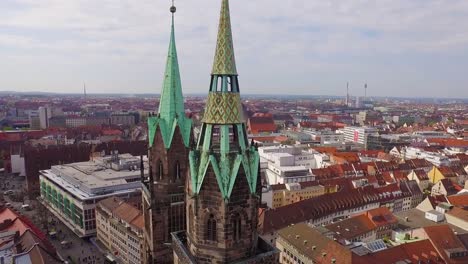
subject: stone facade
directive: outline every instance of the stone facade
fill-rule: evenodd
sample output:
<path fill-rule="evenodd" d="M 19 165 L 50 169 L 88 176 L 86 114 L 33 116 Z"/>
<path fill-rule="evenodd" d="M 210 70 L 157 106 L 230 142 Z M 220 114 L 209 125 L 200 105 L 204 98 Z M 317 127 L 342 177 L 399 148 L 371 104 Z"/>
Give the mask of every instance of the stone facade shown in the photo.
<path fill-rule="evenodd" d="M 177 126 L 171 146 L 168 150 L 164 146 L 162 136 L 159 130 L 156 132 L 153 146 L 149 149 L 150 165 L 150 174 L 148 179 L 144 183 L 143 192 L 143 209 L 145 220 L 145 247 L 146 255 L 144 263 L 172 263 L 172 248 L 167 244 L 171 242 L 171 232 L 185 230 L 185 214 L 184 187 L 188 166 L 188 151 L 183 142 L 179 129 Z"/>
<path fill-rule="evenodd" d="M 257 229 L 257 211 L 259 204 L 260 191 L 256 197 L 250 193 L 245 174 L 241 168 L 237 176 L 237 180 L 233 189 L 232 195 L 228 202 L 224 200 L 219 189 L 213 169 L 209 167 L 204 180 L 200 193 L 197 197 L 191 198 L 193 193 L 190 186 L 187 191 L 188 239 L 188 246 L 195 257 L 198 263 L 231 263 L 249 256 L 255 255 L 255 247 L 251 246 L 258 238 Z"/>
<path fill-rule="evenodd" d="M 278 262 L 280 252 L 274 247 L 265 241 L 261 238 L 259 238 L 256 248 L 257 254 L 251 258 L 245 259 L 234 263 L 237 264 L 277 264 Z M 176 232 L 172 234 L 173 238 L 172 241 L 172 245 L 174 252 L 174 264 L 192 264 L 199 263 L 195 259 L 190 253 L 187 247 L 187 238 L 185 232 Z"/>

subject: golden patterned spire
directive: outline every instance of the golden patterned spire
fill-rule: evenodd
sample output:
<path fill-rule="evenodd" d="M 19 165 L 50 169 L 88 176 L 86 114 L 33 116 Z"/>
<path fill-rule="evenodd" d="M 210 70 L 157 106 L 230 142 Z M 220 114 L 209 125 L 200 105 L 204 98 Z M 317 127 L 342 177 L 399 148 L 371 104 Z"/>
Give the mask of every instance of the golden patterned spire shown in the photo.
<path fill-rule="evenodd" d="M 222 4 L 220 18 L 216 50 L 213 67 L 212 74 L 215 75 L 237 75 L 234 51 L 232 34 L 230 17 L 229 4 L 229 0 L 222 0 Z"/>

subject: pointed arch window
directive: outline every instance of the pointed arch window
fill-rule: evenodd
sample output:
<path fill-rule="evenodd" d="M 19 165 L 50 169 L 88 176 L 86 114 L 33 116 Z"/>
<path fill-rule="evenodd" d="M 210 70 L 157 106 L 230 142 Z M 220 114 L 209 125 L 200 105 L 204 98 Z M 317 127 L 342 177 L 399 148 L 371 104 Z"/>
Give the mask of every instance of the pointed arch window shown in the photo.
<path fill-rule="evenodd" d="M 215 241 L 217 240 L 217 236 L 216 221 L 213 214 L 211 214 L 208 219 L 207 223 L 206 232 L 206 239 L 210 241 Z"/>
<path fill-rule="evenodd" d="M 175 176 L 176 180 L 180 180 L 181 177 L 179 176 L 181 176 L 180 165 L 179 161 L 176 161 L 175 168 Z"/>
<path fill-rule="evenodd" d="M 233 230 L 233 237 L 234 241 L 237 241 L 241 239 L 241 221 L 241 217 L 238 215 L 240 214 L 237 214 L 233 216 L 231 222 Z"/>
<path fill-rule="evenodd" d="M 163 165 L 161 161 L 160 160 L 158 166 L 159 176 L 158 174 L 159 180 L 163 180 Z"/>

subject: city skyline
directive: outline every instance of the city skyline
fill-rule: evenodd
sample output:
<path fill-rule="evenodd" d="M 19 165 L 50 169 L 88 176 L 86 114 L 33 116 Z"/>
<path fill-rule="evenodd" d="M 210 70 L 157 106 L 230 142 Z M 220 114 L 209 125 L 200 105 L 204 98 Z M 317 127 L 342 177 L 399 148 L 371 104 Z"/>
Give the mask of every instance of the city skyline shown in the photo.
<path fill-rule="evenodd" d="M 456 1 L 446 4 L 435 1 L 390 1 L 373 5 L 365 2 L 337 1 L 275 1 L 259 0 L 254 2 L 242 0 L 231 4 L 231 8 L 237 15 L 233 20 L 237 60 L 240 68 L 239 77 L 244 85 L 243 94 L 287 94 L 325 95 L 342 96 L 346 95 L 346 82 L 350 81 L 350 94 L 364 96 L 364 84 L 368 83 L 368 96 L 468 98 L 468 91 L 464 85 L 468 80 L 463 71 L 467 67 L 468 36 L 462 27 L 468 23 L 468 2 Z M 0 54 L 4 59 L 0 64 L 5 73 L 0 84 L 0 90 L 82 93 L 85 81 L 88 93 L 158 93 L 162 85 L 169 33 L 167 17 L 170 1 L 123 1 L 118 4 L 75 1 L 11 1 L 0 2 L 0 7 L 6 14 L 0 25 Z M 209 84 L 206 80 L 210 70 L 217 28 L 210 22 L 217 19 L 220 4 L 216 1 L 201 0 L 195 2 L 177 1 L 177 41 L 184 94 L 204 93 Z"/>

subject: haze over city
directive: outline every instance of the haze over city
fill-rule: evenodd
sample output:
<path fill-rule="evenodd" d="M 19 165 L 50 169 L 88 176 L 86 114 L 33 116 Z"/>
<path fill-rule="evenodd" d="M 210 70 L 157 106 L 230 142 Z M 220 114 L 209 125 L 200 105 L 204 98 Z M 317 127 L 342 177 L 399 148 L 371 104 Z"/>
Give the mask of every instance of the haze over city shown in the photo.
<path fill-rule="evenodd" d="M 312 264 L 468 264 L 468 95 L 466 70 L 468 65 L 468 1 L 404 0 L 363 1 L 248 0 L 0 0 L 2 15 L 0 23 L 0 165 L 0 263 L 59 264 Z"/>
<path fill-rule="evenodd" d="M 363 85 L 368 82 L 368 96 L 433 97 L 467 98 L 468 66 L 468 1 L 404 1 L 374 1 L 238 0 L 232 3 L 231 9 L 236 15 L 232 19 L 236 58 L 244 94 L 271 94 L 346 95 L 346 83 L 350 81 L 350 93 L 358 96 L 364 93 Z M 89 93 L 158 93 L 161 88 L 170 31 L 170 21 L 166 19 L 170 1 L 164 0 L 85 1 L 27 0 L 2 0 L 0 4 L 2 15 L 0 23 L 0 65 L 2 72 L 0 90 L 81 93 L 86 81 Z M 176 35 L 184 94 L 206 92 L 213 58 L 217 28 L 216 22 L 221 1 L 201 0 L 194 1 L 178 0 L 177 4 Z"/>

